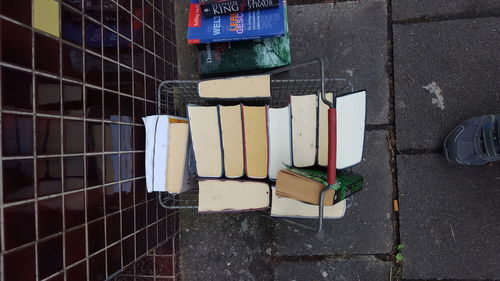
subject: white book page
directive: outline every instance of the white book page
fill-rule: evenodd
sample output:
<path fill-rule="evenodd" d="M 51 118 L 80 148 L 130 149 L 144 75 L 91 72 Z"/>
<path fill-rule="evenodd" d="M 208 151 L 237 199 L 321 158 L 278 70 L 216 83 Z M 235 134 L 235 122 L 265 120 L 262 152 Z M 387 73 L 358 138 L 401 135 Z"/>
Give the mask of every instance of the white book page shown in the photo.
<path fill-rule="evenodd" d="M 282 217 L 309 218 L 317 218 L 319 214 L 319 206 L 302 202 L 294 199 L 276 196 L 276 191 L 275 187 L 272 187 L 272 193 L 271 216 Z M 346 208 L 346 200 L 342 200 L 336 204 L 329 206 L 324 206 L 323 212 L 324 211 L 323 215 L 325 219 L 336 219 L 341 218 L 344 216 Z"/>
<path fill-rule="evenodd" d="M 349 167 L 359 163 L 362 159 L 364 141 L 365 125 L 366 103 L 366 91 L 362 91 L 356 93 L 350 94 L 337 98 L 337 161 L 336 159 L 337 169 L 341 169 Z"/>
<path fill-rule="evenodd" d="M 316 138 L 317 116 L 316 112 L 317 108 L 317 95 L 306 95 L 302 96 L 291 96 L 292 129 L 293 166 L 301 167 L 314 166 L 316 159 Z"/>
<path fill-rule="evenodd" d="M 277 173 L 281 170 L 286 168 L 284 164 L 291 165 L 291 124 L 290 107 L 289 106 L 282 108 L 268 108 L 268 124 L 269 158 L 268 174 L 270 179 L 276 179 Z"/>
<path fill-rule="evenodd" d="M 166 178 L 168 159 L 168 153 L 169 145 L 168 147 L 169 131 L 169 116 L 163 115 L 159 117 L 158 122 L 156 128 L 155 143 L 154 150 L 154 176 L 153 183 L 155 191 L 166 191 Z"/>
<path fill-rule="evenodd" d="M 156 124 L 159 117 L 158 115 L 142 117 L 145 126 L 146 136 L 146 142 L 145 163 L 146 185 L 148 192 L 154 192 L 153 181 L 153 170 L 154 164 L 153 166 L 154 156 L 153 151 L 154 147 L 155 139 Z"/>

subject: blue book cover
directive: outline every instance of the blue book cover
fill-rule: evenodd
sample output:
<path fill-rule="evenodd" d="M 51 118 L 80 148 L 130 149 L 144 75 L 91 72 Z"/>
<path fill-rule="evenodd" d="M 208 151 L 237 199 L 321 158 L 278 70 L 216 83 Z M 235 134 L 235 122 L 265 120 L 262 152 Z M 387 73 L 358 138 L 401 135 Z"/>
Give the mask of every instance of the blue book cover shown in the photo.
<path fill-rule="evenodd" d="M 232 41 L 243 40 L 248 40 L 268 38 L 283 36 L 286 30 L 285 23 L 284 7 L 285 3 L 281 0 L 279 7 L 247 11 L 208 18 L 202 16 L 202 12 L 199 4 L 199 0 L 190 0 L 190 6 L 188 26 L 188 43 L 191 44 Z"/>

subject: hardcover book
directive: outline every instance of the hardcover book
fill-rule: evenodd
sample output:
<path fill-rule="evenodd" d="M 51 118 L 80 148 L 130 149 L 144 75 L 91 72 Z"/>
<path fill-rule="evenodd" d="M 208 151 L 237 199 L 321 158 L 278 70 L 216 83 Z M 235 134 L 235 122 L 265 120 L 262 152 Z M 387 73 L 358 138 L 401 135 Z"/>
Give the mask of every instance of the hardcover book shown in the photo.
<path fill-rule="evenodd" d="M 286 31 L 284 36 L 272 38 L 251 40 L 200 44 L 198 46 L 199 70 L 200 74 L 219 74 L 233 72 L 262 69 L 267 69 L 285 66 L 291 64 L 291 58 L 290 45 L 288 33 L 288 21 L 286 5 L 285 6 L 285 25 Z"/>
<path fill-rule="evenodd" d="M 261 179 L 266 178 L 268 173 L 267 169 L 268 161 L 268 148 L 267 125 L 267 106 L 242 106 L 244 140 L 245 158 L 245 163 L 246 175 L 251 178 Z"/>
<path fill-rule="evenodd" d="M 268 174 L 270 179 L 274 180 L 281 169 L 286 169 L 286 165 L 291 165 L 291 157 L 292 153 L 291 146 L 291 124 L 290 107 L 288 106 L 281 108 L 268 108 L 268 123 L 269 155 Z"/>
<path fill-rule="evenodd" d="M 244 158 L 243 135 L 241 112 L 241 105 L 227 106 L 218 105 L 219 111 L 221 130 L 223 150 L 224 170 L 225 177 L 230 178 L 237 178 L 243 176 L 244 172 Z"/>
<path fill-rule="evenodd" d="M 276 194 L 276 190 L 273 186 L 272 191 L 271 216 L 280 217 L 307 218 L 317 218 L 319 211 L 319 206 L 284 197 L 278 197 Z M 323 212 L 323 219 L 336 219 L 341 218 L 344 216 L 346 208 L 346 201 L 342 200 L 337 204 L 330 206 L 324 206 Z"/>
<path fill-rule="evenodd" d="M 209 179 L 199 180 L 199 199 L 198 212 L 226 212 L 259 210 L 268 208 L 269 204 L 269 188 L 268 184 L 264 182 L 252 181 L 226 180 Z"/>
<path fill-rule="evenodd" d="M 222 153 L 220 135 L 219 119 L 217 106 L 204 106 L 188 105 L 189 124 L 193 148 L 196 164 L 197 175 L 200 177 L 222 177 Z"/>
<path fill-rule="evenodd" d="M 289 169 L 280 171 L 277 178 L 276 187 L 276 192 L 277 196 L 290 198 L 314 204 L 319 204 L 319 198 L 321 190 L 329 183 L 327 181 L 328 177 L 326 171 L 313 169 L 303 169 L 288 167 Z M 325 206 L 336 204 L 349 197 L 363 188 L 363 177 L 357 173 L 351 172 L 338 172 L 336 183 L 331 189 L 326 192 L 324 202 Z"/>
<path fill-rule="evenodd" d="M 366 112 L 366 91 L 360 91 L 340 96 L 336 99 L 337 129 L 337 143 L 336 147 L 337 151 L 336 165 L 337 169 L 344 169 L 354 165 L 362 160 L 362 156 L 364 141 L 365 120 Z M 323 166 L 328 166 L 328 106 L 319 99 L 318 153 L 318 165 Z M 326 93 L 326 100 L 333 101 L 333 93 Z"/>
<path fill-rule="evenodd" d="M 208 17 L 220 16 L 225 14 L 234 13 L 259 9 L 270 8 L 279 6 L 279 0 L 227 0 L 229 1 L 204 2 L 201 6 L 203 16 Z"/>
<path fill-rule="evenodd" d="M 320 203 L 320 193 L 325 186 L 323 183 L 309 177 L 299 174 L 287 169 L 288 170 L 282 170 L 278 173 L 276 183 L 276 195 L 279 197 L 285 197 L 317 205 Z M 324 205 L 329 206 L 333 205 L 334 190 L 332 188 L 326 192 L 324 199 Z"/>
<path fill-rule="evenodd" d="M 190 7 L 188 23 L 188 44 L 192 44 L 246 40 L 278 37 L 284 35 L 286 31 L 285 17 L 283 0 L 281 0 L 278 7 L 271 8 L 260 10 L 255 10 L 237 13 L 234 13 L 208 18 L 202 16 L 201 8 L 198 0 L 190 0 Z"/>
<path fill-rule="evenodd" d="M 296 96 L 292 95 L 290 98 L 292 119 L 292 145 L 293 165 L 297 167 L 306 167 L 315 165 L 316 159 L 316 139 L 317 117 L 317 95 L 310 95 Z"/>
<path fill-rule="evenodd" d="M 145 160 L 146 180 L 147 188 L 149 192 L 156 191 L 167 191 L 171 193 L 179 193 L 185 191 L 189 187 L 184 183 L 187 179 L 187 165 L 188 135 L 189 129 L 187 119 L 164 115 L 154 115 L 143 118 L 146 130 L 146 156 Z"/>
<path fill-rule="evenodd" d="M 200 43 L 198 51 L 199 63 L 199 72 L 204 75 L 209 74 L 217 74 L 242 71 L 260 69 L 267 69 L 289 65 L 291 62 L 290 47 L 288 34 L 284 36 L 273 38 L 252 40 L 201 44 Z"/>
<path fill-rule="evenodd" d="M 202 80 L 198 85 L 198 93 L 201 98 L 219 99 L 244 98 L 268 98 L 271 96 L 270 75 L 254 75 L 250 76 L 230 77 L 227 78 Z"/>

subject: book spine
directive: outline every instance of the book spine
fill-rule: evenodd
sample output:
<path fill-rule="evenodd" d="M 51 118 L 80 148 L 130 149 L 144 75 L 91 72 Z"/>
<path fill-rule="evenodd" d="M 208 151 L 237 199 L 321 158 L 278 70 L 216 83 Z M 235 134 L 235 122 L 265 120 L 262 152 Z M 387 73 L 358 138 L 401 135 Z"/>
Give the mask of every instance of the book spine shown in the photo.
<path fill-rule="evenodd" d="M 233 41 L 238 41 L 253 40 L 271 38 L 279 37 L 281 35 L 278 34 L 274 35 L 268 35 L 256 36 L 236 37 L 217 38 L 205 39 L 188 39 L 188 44 L 210 43 L 226 42 Z"/>
<path fill-rule="evenodd" d="M 279 0 L 228 0 L 230 1 L 216 2 L 212 3 L 212 2 L 205 3 L 201 5 L 201 9 L 204 17 L 211 17 L 218 16 L 226 14 L 243 12 L 249 10 L 254 10 L 259 9 L 270 8 L 279 6 Z"/>

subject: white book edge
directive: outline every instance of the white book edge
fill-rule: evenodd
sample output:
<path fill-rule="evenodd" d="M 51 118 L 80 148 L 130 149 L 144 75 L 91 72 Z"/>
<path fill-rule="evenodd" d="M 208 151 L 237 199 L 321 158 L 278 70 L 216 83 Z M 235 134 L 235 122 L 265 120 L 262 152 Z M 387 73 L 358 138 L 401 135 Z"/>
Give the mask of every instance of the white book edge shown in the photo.
<path fill-rule="evenodd" d="M 294 166 L 299 167 L 309 167 L 315 165 L 317 156 L 317 142 L 318 112 L 318 104 L 317 102 L 318 96 L 314 94 L 309 95 L 295 96 L 290 97 L 292 136 L 292 161 Z M 298 136 L 293 129 L 310 130 L 311 136 L 310 144 L 302 144 L 299 148 L 298 141 Z M 309 106 L 314 109 L 314 113 L 311 116 L 298 114 L 299 111 L 303 110 Z M 299 156 L 307 155 L 307 158 L 301 159 Z M 304 139 L 302 132 L 300 132 L 301 139 Z M 311 97 L 315 98 L 310 100 L 312 101 L 306 100 Z M 303 152 L 307 150 L 309 152 Z"/>
<path fill-rule="evenodd" d="M 269 186 L 266 182 L 254 181 L 248 181 L 216 179 L 205 179 L 199 181 L 199 192 L 198 197 L 199 199 L 198 212 L 234 212 L 258 210 L 268 208 L 270 204 L 269 193 Z M 228 186 L 232 192 L 228 192 Z"/>
<path fill-rule="evenodd" d="M 203 178 L 219 178 L 223 176 L 223 172 L 224 168 L 223 166 L 222 143 L 220 129 L 220 121 L 219 114 L 217 106 L 201 106 L 193 104 L 189 104 L 191 105 L 187 105 L 188 116 L 189 132 L 192 147 L 193 147 L 196 171 L 197 176 Z M 215 176 L 199 175 L 198 172 L 198 163 L 196 157 L 196 145 L 194 140 L 193 142 L 193 136 L 192 132 L 191 119 L 189 115 L 189 109 L 193 107 L 215 107 L 217 115 L 217 120 L 218 120 L 217 124 L 218 128 L 219 144 L 219 148 L 221 153 L 220 158 L 221 165 L 220 166 L 220 174 Z"/>
<path fill-rule="evenodd" d="M 319 205 L 313 205 L 289 198 L 281 197 L 276 196 L 276 190 L 275 186 L 272 186 L 271 191 L 272 195 L 271 206 L 271 216 L 274 217 L 302 218 L 318 219 Z M 342 218 L 345 214 L 346 208 L 346 200 L 343 200 L 331 206 L 324 206 L 324 219 L 338 219 Z M 276 210 L 278 207 L 279 203 L 281 208 L 285 208 L 285 204 L 287 207 L 287 212 L 296 212 L 296 214 L 285 215 L 281 214 L 276 214 Z M 307 208 L 309 213 L 305 215 L 301 215 L 298 213 L 300 209 L 305 210 L 303 209 Z"/>
<path fill-rule="evenodd" d="M 168 115 L 150 115 L 142 118 L 145 126 L 146 134 L 146 150 L 145 161 L 146 185 L 148 192 L 161 191 L 166 191 L 166 179 L 168 163 L 168 157 L 169 125 L 171 119 L 186 120 L 186 118 L 184 118 Z"/>
<path fill-rule="evenodd" d="M 237 99 L 260 98 L 268 98 L 271 96 L 270 83 L 270 74 L 259 74 L 257 75 L 251 75 L 234 77 L 209 79 L 203 80 L 198 83 L 198 93 L 201 98 L 222 99 Z M 234 93 L 234 89 L 239 89 L 240 96 L 236 96 L 232 97 L 231 94 Z M 253 85 L 255 87 L 249 87 L 249 85 Z M 259 93 L 261 94 L 254 94 Z"/>
<path fill-rule="evenodd" d="M 269 151 L 268 170 L 268 176 L 271 180 L 275 180 L 278 172 L 282 169 L 286 168 L 284 164 L 291 165 L 292 161 L 292 146 L 290 105 L 282 108 L 268 108 L 268 147 Z M 278 142 L 272 142 L 273 136 L 288 136 L 288 142 L 284 143 Z M 276 119 L 272 117 L 279 117 L 283 118 L 286 114 L 288 116 L 286 124 L 271 121 Z"/>
<path fill-rule="evenodd" d="M 239 106 L 240 112 L 241 133 L 242 137 L 242 149 L 243 147 L 242 156 L 243 160 L 241 174 L 237 176 L 230 176 L 226 174 L 226 164 L 225 166 L 226 158 L 223 133 L 223 126 L 221 116 L 221 107 L 226 107 L 223 105 L 218 104 L 220 105 L 217 105 L 218 111 L 219 120 L 219 124 L 221 143 L 222 159 L 224 167 L 224 177 L 226 178 L 233 179 L 237 179 L 243 177 L 245 174 L 245 164 L 244 145 L 243 130 L 242 109 L 242 104 L 235 105 L 235 106 Z"/>

